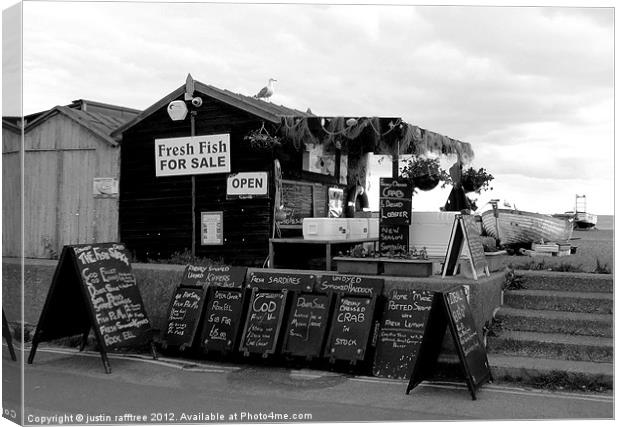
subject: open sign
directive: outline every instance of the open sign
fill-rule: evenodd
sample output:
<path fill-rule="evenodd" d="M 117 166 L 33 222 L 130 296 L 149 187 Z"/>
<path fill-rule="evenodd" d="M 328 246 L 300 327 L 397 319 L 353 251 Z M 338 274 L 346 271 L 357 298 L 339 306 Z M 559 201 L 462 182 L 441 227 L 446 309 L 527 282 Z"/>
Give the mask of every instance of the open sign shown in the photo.
<path fill-rule="evenodd" d="M 250 198 L 261 198 L 268 197 L 268 191 L 269 185 L 267 172 L 239 172 L 241 173 L 229 174 L 227 181 L 227 199 Z"/>

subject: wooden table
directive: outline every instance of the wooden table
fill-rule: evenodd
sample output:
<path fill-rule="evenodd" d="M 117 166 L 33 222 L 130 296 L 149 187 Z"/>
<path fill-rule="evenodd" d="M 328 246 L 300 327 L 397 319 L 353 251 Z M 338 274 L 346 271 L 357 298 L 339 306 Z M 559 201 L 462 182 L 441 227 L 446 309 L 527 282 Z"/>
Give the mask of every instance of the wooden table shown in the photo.
<path fill-rule="evenodd" d="M 310 247 L 324 246 L 325 254 L 325 270 L 332 270 L 332 253 L 336 250 L 347 250 L 357 245 L 365 243 L 373 243 L 376 251 L 379 238 L 351 239 L 344 240 L 340 239 L 330 240 L 312 240 L 300 238 L 274 238 L 269 240 L 269 259 L 271 268 L 284 268 L 292 266 L 280 265 L 276 262 L 279 247 L 283 251 L 290 252 L 305 246 Z"/>

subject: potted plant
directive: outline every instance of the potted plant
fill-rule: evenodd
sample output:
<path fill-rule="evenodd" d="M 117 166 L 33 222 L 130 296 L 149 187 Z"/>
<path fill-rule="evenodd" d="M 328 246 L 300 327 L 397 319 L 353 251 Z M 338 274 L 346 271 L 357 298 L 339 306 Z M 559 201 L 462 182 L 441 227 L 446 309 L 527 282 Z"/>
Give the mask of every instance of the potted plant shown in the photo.
<path fill-rule="evenodd" d="M 448 173 L 440 167 L 439 159 L 435 158 L 428 158 L 421 156 L 412 156 L 401 170 L 401 177 L 410 181 L 413 186 L 423 191 L 428 191 L 434 189 L 440 182 L 444 182 L 443 187 L 450 179 Z"/>
<path fill-rule="evenodd" d="M 462 178 L 461 182 L 465 192 L 475 192 L 479 195 L 482 191 L 493 190 L 489 183 L 495 178 L 491 174 L 487 173 L 486 169 L 482 168 L 477 170 L 471 167 L 466 170 L 462 172 Z"/>
<path fill-rule="evenodd" d="M 372 250 L 368 250 L 361 245 L 357 245 L 345 254 L 340 253 L 334 260 L 337 264 L 337 272 L 345 274 L 357 274 L 380 275 L 412 277 L 427 277 L 432 275 L 433 262 L 429 260 L 426 248 L 419 250 L 415 248 L 405 253 L 395 254 L 391 253 L 387 256 L 383 256 Z"/>
<path fill-rule="evenodd" d="M 419 250 L 414 247 L 406 253 L 395 255 L 388 258 L 381 258 L 383 264 L 382 269 L 384 275 L 390 276 L 413 277 L 430 277 L 433 273 L 433 262 L 429 260 L 426 246 Z"/>
<path fill-rule="evenodd" d="M 360 274 L 378 275 L 382 273 L 382 265 L 376 253 L 372 250 L 367 249 L 362 245 L 360 244 L 355 246 L 344 254 L 341 251 L 335 259 L 337 266 L 337 270 L 339 273 Z"/>

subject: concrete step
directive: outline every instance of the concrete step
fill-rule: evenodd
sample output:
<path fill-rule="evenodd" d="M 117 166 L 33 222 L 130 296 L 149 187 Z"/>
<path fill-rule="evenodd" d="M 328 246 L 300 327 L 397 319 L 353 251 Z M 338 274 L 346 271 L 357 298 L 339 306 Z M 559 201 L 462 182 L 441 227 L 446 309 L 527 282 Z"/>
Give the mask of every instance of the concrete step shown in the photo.
<path fill-rule="evenodd" d="M 523 285 L 528 289 L 551 290 L 574 292 L 588 292 L 613 293 L 613 274 L 576 273 L 545 271 L 523 270 L 518 270 L 514 272 L 523 278 Z"/>
<path fill-rule="evenodd" d="M 525 357 L 532 357 L 552 359 L 559 359 L 596 362 L 613 362 L 613 338 L 598 337 L 523 331 L 516 331 L 502 330 L 498 336 L 488 338 L 488 351 L 495 354 Z"/>
<path fill-rule="evenodd" d="M 550 290 L 512 290 L 504 292 L 504 304 L 515 308 L 580 312 L 608 314 L 613 313 L 613 294 L 601 293 L 569 292 Z"/>
<path fill-rule="evenodd" d="M 567 389 L 579 389 L 595 391 L 613 389 L 613 363 L 601 363 L 582 361 L 574 361 L 511 356 L 491 354 L 488 357 L 494 379 L 500 381 L 517 382 L 535 386 L 555 388 L 560 387 Z"/>
<path fill-rule="evenodd" d="M 539 332 L 597 336 L 602 337 L 613 337 L 613 330 L 614 324 L 613 315 L 609 314 L 580 313 L 548 310 L 539 310 L 521 309 L 504 306 L 501 306 L 494 318 L 501 323 L 501 329 L 508 330 L 535 331 Z"/>

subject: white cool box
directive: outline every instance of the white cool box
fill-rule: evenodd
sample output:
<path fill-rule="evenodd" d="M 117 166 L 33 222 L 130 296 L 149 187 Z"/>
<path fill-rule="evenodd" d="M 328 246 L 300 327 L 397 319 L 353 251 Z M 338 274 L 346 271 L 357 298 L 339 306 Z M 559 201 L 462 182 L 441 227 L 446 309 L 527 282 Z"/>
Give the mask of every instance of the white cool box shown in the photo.
<path fill-rule="evenodd" d="M 304 218 L 302 224 L 304 240 L 352 240 L 356 239 L 377 238 L 379 229 L 378 218 Z"/>
<path fill-rule="evenodd" d="M 409 235 L 410 247 L 414 247 L 419 250 L 426 246 L 428 255 L 432 257 L 445 257 L 455 216 L 460 212 L 413 212 Z M 303 218 L 303 233 L 304 239 L 313 240 L 339 240 L 373 238 L 379 238 L 379 218 Z"/>

